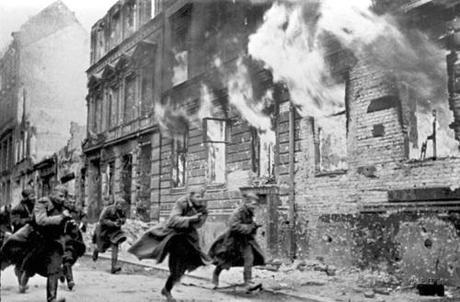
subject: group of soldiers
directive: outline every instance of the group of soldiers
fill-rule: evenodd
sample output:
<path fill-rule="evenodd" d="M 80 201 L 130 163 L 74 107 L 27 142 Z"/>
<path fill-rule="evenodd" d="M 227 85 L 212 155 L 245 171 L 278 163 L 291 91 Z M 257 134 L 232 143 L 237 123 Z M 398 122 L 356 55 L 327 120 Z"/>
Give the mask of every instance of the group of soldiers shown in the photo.
<path fill-rule="evenodd" d="M 187 271 L 192 271 L 211 262 L 216 266 L 211 279 L 215 289 L 219 287 L 219 276 L 222 270 L 237 266 L 243 266 L 244 286 L 248 292 L 262 287 L 252 282 L 252 266 L 257 265 L 264 265 L 264 254 L 254 238 L 260 225 L 254 221 L 255 210 L 259 203 L 257 195 L 251 193 L 243 194 L 243 202 L 231 216 L 226 232 L 217 238 L 207 253 L 203 252 L 200 243 L 198 229 L 204 225 L 208 216 L 207 203 L 204 198 L 205 189 L 190 189 L 187 194 L 176 201 L 167 220 L 163 223 L 154 226 L 142 235 L 127 251 L 142 259 L 154 259 L 160 263 L 169 255 L 169 275 L 161 293 L 169 301 L 174 301 L 171 291 L 173 287 Z M 64 302 L 66 299 L 57 299 L 58 281 L 66 282 L 70 291 L 75 287 L 72 268 L 77 259 L 85 253 L 86 248 L 81 232 L 86 232 L 87 222 L 85 213 L 69 197 L 66 188 L 58 184 L 49 196 L 35 201 L 34 189 L 27 188 L 22 191 L 22 200 L 11 211 L 9 216 L 7 208 L 0 211 L 0 226 L 12 226 L 0 230 L 2 245 L 0 252 L 1 270 L 14 264 L 19 286 L 19 292 L 23 293 L 27 291 L 29 278 L 37 273 L 47 278 L 46 294 L 48 302 Z M 94 244 L 93 260 L 97 261 L 99 253 L 106 252 L 110 247 L 112 254 L 111 273 L 116 274 L 122 269 L 118 265 L 118 252 L 120 244 L 127 239 L 122 227 L 126 220 L 123 199 L 117 199 L 113 204 L 104 208 L 94 231 L 92 240 Z"/>
<path fill-rule="evenodd" d="M 0 251 L 0 261 L 2 270 L 11 265 L 15 265 L 15 271 L 18 281 L 20 294 L 27 291 L 29 278 L 37 274 L 47 278 L 46 294 L 47 300 L 53 302 L 66 300 L 57 300 L 58 281 L 67 282 L 68 289 L 72 290 L 75 285 L 72 268 L 78 258 L 84 254 L 86 248 L 83 240 L 82 231 L 86 231 L 86 216 L 82 210 L 76 207 L 75 202 L 69 196 L 65 186 L 57 185 L 49 196 L 36 200 L 33 188 L 27 188 L 22 191 L 22 199 L 11 211 L 8 219 L 7 211 L 3 211 L 1 224 L 8 230 L 8 225 L 13 233 L 3 232 L 2 245 Z"/>
<path fill-rule="evenodd" d="M 238 266 L 243 266 L 244 286 L 248 292 L 261 288 L 261 284 L 254 283 L 252 277 L 252 266 L 257 265 L 265 265 L 264 253 L 255 239 L 257 229 L 261 226 L 255 222 L 255 211 L 259 204 L 258 196 L 253 193 L 243 194 L 243 202 L 230 217 L 227 230 L 214 241 L 208 253 L 204 253 L 200 247 L 198 229 L 203 226 L 208 216 L 207 205 L 203 197 L 205 189 L 192 189 L 183 197 L 176 201 L 166 222 L 152 227 L 132 245 L 128 251 L 141 259 L 155 259 L 159 264 L 169 255 L 169 269 L 170 273 L 161 292 L 169 301 L 174 301 L 171 291 L 173 287 L 187 271 L 191 271 L 210 262 L 216 265 L 211 279 L 215 289 L 219 288 L 219 277 L 222 270 Z"/>

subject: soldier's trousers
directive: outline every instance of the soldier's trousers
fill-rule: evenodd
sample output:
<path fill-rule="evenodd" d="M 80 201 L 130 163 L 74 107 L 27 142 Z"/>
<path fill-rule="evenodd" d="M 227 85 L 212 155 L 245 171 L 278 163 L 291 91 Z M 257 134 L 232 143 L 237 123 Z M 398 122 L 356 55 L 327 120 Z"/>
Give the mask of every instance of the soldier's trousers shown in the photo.
<path fill-rule="evenodd" d="M 47 302 L 53 302 L 57 300 L 57 292 L 58 284 L 59 274 L 50 274 L 47 278 Z"/>
<path fill-rule="evenodd" d="M 244 267 L 243 274 L 244 282 L 247 283 L 251 282 L 252 278 L 252 269 L 254 261 L 254 256 L 253 251 L 251 245 L 246 245 L 242 251 L 244 263 Z M 218 281 L 219 276 L 223 269 L 221 266 L 217 265 L 214 271 L 213 276 L 213 282 L 217 283 Z"/>
<path fill-rule="evenodd" d="M 169 256 L 169 264 L 168 262 L 169 267 L 170 275 L 167 280 L 165 285 L 165 289 L 170 292 L 174 285 L 174 284 L 178 282 L 185 273 L 187 269 L 187 256 L 188 252 L 187 248 L 183 245 L 176 245 L 175 248 L 170 251 Z"/>

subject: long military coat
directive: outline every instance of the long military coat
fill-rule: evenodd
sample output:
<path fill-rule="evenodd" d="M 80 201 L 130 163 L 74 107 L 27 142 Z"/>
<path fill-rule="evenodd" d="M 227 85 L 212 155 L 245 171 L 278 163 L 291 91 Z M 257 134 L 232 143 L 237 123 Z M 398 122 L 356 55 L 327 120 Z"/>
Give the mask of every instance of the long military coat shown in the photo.
<path fill-rule="evenodd" d="M 100 216 L 99 222 L 96 226 L 93 237 L 93 243 L 97 244 L 98 252 L 104 252 L 113 244 L 119 244 L 125 241 L 127 238 L 125 234 L 121 229 L 121 225 L 126 222 L 126 213 L 122 210 L 118 210 L 115 205 L 111 205 L 104 208 Z"/>
<path fill-rule="evenodd" d="M 65 243 L 64 256 L 63 261 L 65 263 L 73 265 L 84 253 L 86 249 L 86 246 L 84 242 L 82 233 L 79 226 L 86 218 L 86 214 L 80 208 L 74 207 L 67 207 L 67 209 L 72 218 L 76 223 L 66 230 L 65 239 Z"/>
<path fill-rule="evenodd" d="M 205 205 L 198 206 L 192 203 L 186 195 L 177 200 L 166 223 L 154 226 L 150 229 L 140 238 L 135 243 L 128 251 L 136 256 L 140 259 L 155 259 L 158 263 L 162 262 L 171 251 L 180 250 L 187 250 L 187 259 L 183 259 L 186 270 L 191 271 L 206 263 L 208 259 L 207 255 L 201 251 L 199 243 L 199 237 L 197 229 L 203 225 L 207 218 L 208 213 Z M 202 213 L 200 221 L 194 222 L 190 217 L 198 213 Z"/>
<path fill-rule="evenodd" d="M 20 229 L 9 238 L 2 247 L 0 254 L 2 261 L 2 269 L 11 264 L 17 264 L 22 270 L 27 272 L 30 277 L 37 273 L 44 276 L 60 272 L 64 247 L 64 242 L 65 222 L 71 220 L 62 214 L 64 208 L 58 207 L 47 197 L 41 199 L 35 204 L 33 212 L 34 219 L 32 223 L 27 224 Z"/>
<path fill-rule="evenodd" d="M 254 221 L 254 213 L 252 209 L 246 205 L 242 205 L 233 213 L 229 221 L 229 226 L 228 230 L 217 238 L 211 246 L 208 254 L 212 259 L 213 263 L 220 266 L 224 269 L 228 269 L 231 267 L 244 265 L 243 252 L 247 246 L 251 246 L 254 257 L 254 261 L 253 265 L 265 265 L 265 260 L 263 252 L 255 238 L 257 227 Z"/>
<path fill-rule="evenodd" d="M 34 203 L 32 202 L 26 202 L 25 200 L 21 200 L 19 204 L 18 204 L 12 209 L 11 214 L 11 223 L 13 227 L 13 231 L 16 232 L 26 224 L 32 222 L 33 220 L 33 213 Z"/>

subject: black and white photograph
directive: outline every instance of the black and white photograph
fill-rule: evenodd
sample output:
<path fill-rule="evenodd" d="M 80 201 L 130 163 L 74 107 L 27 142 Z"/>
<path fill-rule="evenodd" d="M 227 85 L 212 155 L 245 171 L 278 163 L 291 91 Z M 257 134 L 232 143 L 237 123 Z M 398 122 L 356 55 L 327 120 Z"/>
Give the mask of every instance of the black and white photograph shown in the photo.
<path fill-rule="evenodd" d="M 460 0 L 4 0 L 0 0 L 0 302 L 230 302 L 460 302 Z"/>

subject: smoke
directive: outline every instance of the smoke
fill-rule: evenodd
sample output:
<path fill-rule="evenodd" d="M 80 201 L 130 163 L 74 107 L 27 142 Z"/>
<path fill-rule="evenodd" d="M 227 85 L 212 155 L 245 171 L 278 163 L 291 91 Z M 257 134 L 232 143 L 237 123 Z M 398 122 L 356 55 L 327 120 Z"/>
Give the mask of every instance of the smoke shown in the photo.
<path fill-rule="evenodd" d="M 197 114 L 199 120 L 201 120 L 205 118 L 214 116 L 213 106 L 212 101 L 215 97 L 214 95 L 207 85 L 203 83 L 201 83 L 200 90 L 200 107 Z"/>
<path fill-rule="evenodd" d="M 349 49 L 355 54 L 362 53 L 367 46 L 375 42 L 377 38 L 386 34 L 398 35 L 398 31 L 382 18 L 377 16 L 370 11 L 366 2 L 361 0 L 350 2 L 335 0 L 323 1 L 299 1 L 277 2 L 266 12 L 264 24 L 249 39 L 248 51 L 255 58 L 263 61 L 273 72 L 274 80 L 286 83 L 289 89 L 292 101 L 299 106 L 302 115 L 328 115 L 344 109 L 345 89 L 343 82 L 339 80 L 332 74 L 330 66 L 327 61 L 328 53 L 332 51 L 327 44 L 333 39 L 340 43 L 344 49 Z"/>
<path fill-rule="evenodd" d="M 453 133 L 448 126 L 453 119 L 447 104 L 445 54 L 425 33 L 400 23 L 391 15 L 378 15 L 372 12 L 370 0 L 343 1 L 339 0 L 319 0 L 297 1 L 277 1 L 265 14 L 263 23 L 249 39 L 248 52 L 253 58 L 263 61 L 272 72 L 275 81 L 284 82 L 289 89 L 291 100 L 299 109 L 301 115 L 327 116 L 344 110 L 345 88 L 343 74 L 356 60 L 369 59 L 374 65 L 393 77 L 397 83 L 403 82 L 412 88 L 413 96 L 412 102 L 417 102 L 416 106 L 421 140 L 426 140 L 425 134 L 432 125 L 427 122 L 432 110 L 436 110 L 438 117 L 440 149 L 448 153 L 457 152 Z"/>
<path fill-rule="evenodd" d="M 272 89 L 268 89 L 261 97 L 256 96 L 253 85 L 253 80 L 248 65 L 248 60 L 244 60 L 242 55 L 232 64 L 224 66 L 219 58 L 214 59 L 214 64 L 218 71 L 220 84 L 227 88 L 227 101 L 230 106 L 235 109 L 242 118 L 261 133 L 265 141 L 275 143 L 275 134 L 273 130 L 271 115 L 268 109 L 273 103 Z M 202 83 L 200 90 L 200 108 L 197 115 L 199 119 L 216 116 L 216 110 L 212 100 L 217 98 L 206 84 Z"/>
<path fill-rule="evenodd" d="M 155 101 L 154 114 L 164 135 L 172 137 L 181 136 L 189 130 L 191 120 L 189 118 L 185 108 L 172 104 L 170 99 L 168 99 L 165 105 Z"/>
<path fill-rule="evenodd" d="M 236 69 L 235 71 L 225 75 L 225 79 L 228 89 L 228 96 L 230 104 L 235 107 L 243 118 L 251 124 L 255 128 L 264 132 L 271 131 L 272 125 L 270 117 L 263 113 L 263 111 L 272 99 L 270 93 L 268 93 L 259 101 L 255 99 L 251 80 L 248 69 L 243 63 L 242 57 L 236 63 Z"/>

